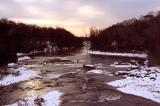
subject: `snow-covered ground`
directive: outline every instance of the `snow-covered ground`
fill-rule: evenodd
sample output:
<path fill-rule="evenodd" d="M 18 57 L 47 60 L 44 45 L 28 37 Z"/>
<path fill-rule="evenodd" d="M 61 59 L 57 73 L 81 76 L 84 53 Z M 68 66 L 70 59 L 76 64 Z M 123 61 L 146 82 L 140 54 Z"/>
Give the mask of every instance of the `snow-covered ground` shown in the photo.
<path fill-rule="evenodd" d="M 44 95 L 40 96 L 37 97 L 37 96 L 27 98 L 22 101 L 23 100 L 20 100 L 15 103 L 10 105 L 5 105 L 8 106 L 59 106 L 60 102 L 61 102 L 60 97 L 61 96 L 64 94 L 58 91 L 52 91 Z"/>
<path fill-rule="evenodd" d="M 10 74 L 4 77 L 0 80 L 0 84 L 1 86 L 5 86 L 15 83 L 22 81 L 29 80 L 27 79 L 33 78 L 39 76 L 37 75 L 38 73 L 37 72 L 30 70 L 25 69 L 27 68 L 21 67 L 22 68 L 14 69 L 9 70 L 13 73 L 19 72 L 18 73 L 20 74 L 16 76 L 11 74 Z"/>
<path fill-rule="evenodd" d="M 127 53 L 120 53 L 112 52 L 108 52 L 94 51 L 88 51 L 89 54 L 100 55 L 113 56 L 127 57 L 132 57 L 143 58 L 147 58 L 147 54 L 141 54 Z"/>
<path fill-rule="evenodd" d="M 108 83 L 108 84 L 113 86 L 117 88 L 119 90 L 125 93 L 131 94 L 143 97 L 160 103 L 160 67 L 143 67 L 140 69 L 138 69 L 130 71 L 129 74 L 127 71 L 126 73 L 124 72 L 126 75 L 124 75 L 125 79 L 115 81 Z"/>

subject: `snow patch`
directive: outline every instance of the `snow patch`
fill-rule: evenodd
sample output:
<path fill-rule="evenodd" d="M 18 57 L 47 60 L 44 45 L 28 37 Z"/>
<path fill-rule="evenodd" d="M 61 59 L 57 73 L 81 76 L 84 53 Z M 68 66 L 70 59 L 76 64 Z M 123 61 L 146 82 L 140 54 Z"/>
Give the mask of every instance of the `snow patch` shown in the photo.
<path fill-rule="evenodd" d="M 13 69 L 13 72 L 19 72 L 20 75 L 16 76 L 15 75 L 11 75 L 11 74 L 6 76 L 3 78 L 2 79 L 1 81 L 0 79 L 0 85 L 2 86 L 6 86 L 14 83 L 18 83 L 18 82 L 27 80 L 31 78 L 37 77 L 37 75 L 38 77 L 37 72 L 29 70 L 25 69 L 27 68 L 22 67 L 21 68 L 15 69 Z"/>
<path fill-rule="evenodd" d="M 63 93 L 62 93 L 58 91 L 54 91 L 50 92 L 44 95 L 40 96 L 37 97 L 37 96 L 27 98 L 22 101 L 23 100 L 20 100 L 15 103 L 10 105 L 5 105 L 8 106 L 38 106 L 37 103 L 37 102 L 42 106 L 59 106 L 60 102 L 61 102 L 60 97 L 61 97 Z"/>
<path fill-rule="evenodd" d="M 91 70 L 86 73 L 88 73 L 101 74 L 104 72 L 101 70 Z"/>
<path fill-rule="evenodd" d="M 26 55 L 25 53 L 18 53 L 16 54 L 18 57 Z"/>
<path fill-rule="evenodd" d="M 88 51 L 89 54 L 100 55 L 113 56 L 127 57 L 131 57 L 142 58 L 147 58 L 147 54 L 142 54 L 128 53 L 120 53 L 112 52 L 108 52 L 94 51 Z"/>
<path fill-rule="evenodd" d="M 18 64 L 14 63 L 8 63 L 8 67 L 13 67 Z"/>
<path fill-rule="evenodd" d="M 86 64 L 83 66 L 87 67 L 91 67 L 94 68 L 95 66 L 90 64 Z"/>
<path fill-rule="evenodd" d="M 128 71 L 119 71 L 114 74 L 119 75 L 126 75 L 131 73 Z"/>
<path fill-rule="evenodd" d="M 117 89 L 125 93 L 131 94 L 143 97 L 160 103 L 160 67 L 148 67 L 150 68 L 145 67 L 145 69 L 143 66 L 143 68 L 130 71 L 131 72 L 127 75 L 124 76 L 127 78 L 120 80 L 114 81 L 107 84 L 114 86 L 115 87 L 117 87 Z"/>
<path fill-rule="evenodd" d="M 27 56 L 22 56 L 24 57 L 20 57 L 19 56 L 18 61 L 27 60 L 31 59 L 31 57 Z"/>
<path fill-rule="evenodd" d="M 110 67 L 121 68 L 138 68 L 138 66 L 130 64 L 111 64 Z"/>

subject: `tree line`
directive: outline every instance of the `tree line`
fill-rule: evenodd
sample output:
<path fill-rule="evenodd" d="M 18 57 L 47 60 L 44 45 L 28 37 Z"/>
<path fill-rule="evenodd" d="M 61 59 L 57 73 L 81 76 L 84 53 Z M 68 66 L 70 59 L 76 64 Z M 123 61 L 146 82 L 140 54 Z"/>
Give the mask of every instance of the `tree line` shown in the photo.
<path fill-rule="evenodd" d="M 151 12 L 146 15 L 142 16 L 141 17 L 137 19 L 135 18 L 127 20 L 124 21 L 113 25 L 105 29 L 101 30 L 95 29 L 97 28 L 92 28 L 90 29 L 90 33 L 91 49 L 94 50 L 106 51 L 119 52 L 141 52 L 148 51 L 155 55 L 159 55 L 160 53 L 160 47 L 159 49 L 160 43 L 160 11 L 156 12 Z"/>
<path fill-rule="evenodd" d="M 22 23 L 16 23 L 7 19 L 3 18 L 4 19 L 0 19 L 0 65 L 5 64 L 6 64 L 9 62 L 16 62 L 17 60 L 17 58 L 16 53 L 20 52 L 24 53 L 28 53 L 35 50 L 38 51 L 43 51 L 46 46 L 46 42 L 48 41 L 55 47 L 59 49 L 57 50 L 63 50 L 63 48 L 73 49 L 77 48 L 82 47 L 82 39 L 77 37 L 70 32 L 66 30 L 63 28 L 54 28 L 56 29 L 49 27 L 41 27 L 34 25 L 29 25 Z"/>

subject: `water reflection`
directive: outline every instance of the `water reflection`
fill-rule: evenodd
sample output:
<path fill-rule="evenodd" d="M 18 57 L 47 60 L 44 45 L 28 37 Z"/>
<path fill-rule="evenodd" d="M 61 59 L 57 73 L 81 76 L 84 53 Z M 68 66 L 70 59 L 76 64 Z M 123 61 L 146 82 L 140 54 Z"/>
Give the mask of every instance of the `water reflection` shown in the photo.
<path fill-rule="evenodd" d="M 26 91 L 24 94 L 24 95 L 29 96 L 33 96 L 37 95 L 37 92 L 45 87 L 44 83 L 42 81 L 38 80 L 34 79 L 36 80 L 31 80 L 27 82 L 20 84 L 19 86 Z"/>

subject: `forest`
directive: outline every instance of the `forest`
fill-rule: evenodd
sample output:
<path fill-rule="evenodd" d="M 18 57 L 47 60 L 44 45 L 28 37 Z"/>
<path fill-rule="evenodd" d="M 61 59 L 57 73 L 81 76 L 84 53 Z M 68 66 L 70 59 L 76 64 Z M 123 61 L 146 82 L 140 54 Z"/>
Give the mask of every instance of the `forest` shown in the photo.
<path fill-rule="evenodd" d="M 63 28 L 54 28 L 56 29 L 49 27 L 41 27 L 34 25 L 29 25 L 21 23 L 16 23 L 7 19 L 3 18 L 1 19 L 0 20 L 0 64 L 3 65 L 7 64 L 9 62 L 16 62 L 17 60 L 16 52 L 17 53 L 28 53 L 32 51 L 42 51 L 47 47 L 46 42 L 50 42 L 52 46 L 56 47 L 58 50 L 62 50 L 65 48 L 69 49 L 73 49 L 77 48 L 82 47 L 82 39 L 77 37 L 70 32 L 66 30 Z"/>
<path fill-rule="evenodd" d="M 90 33 L 91 49 L 92 50 L 108 51 L 115 52 L 134 52 L 132 53 L 139 52 L 148 52 L 158 56 L 160 53 L 160 47 L 159 49 L 160 43 L 160 11 L 156 12 L 150 12 L 146 15 L 142 16 L 141 17 L 137 19 L 135 18 L 127 20 L 124 21 L 113 25 L 105 29 L 101 30 L 99 30 L 95 28 L 94 27 L 90 29 Z"/>

